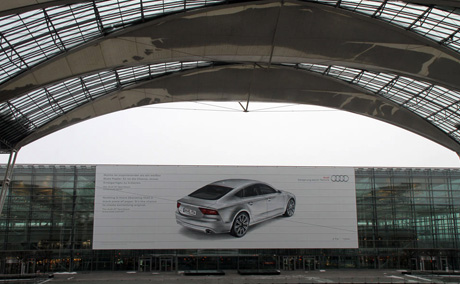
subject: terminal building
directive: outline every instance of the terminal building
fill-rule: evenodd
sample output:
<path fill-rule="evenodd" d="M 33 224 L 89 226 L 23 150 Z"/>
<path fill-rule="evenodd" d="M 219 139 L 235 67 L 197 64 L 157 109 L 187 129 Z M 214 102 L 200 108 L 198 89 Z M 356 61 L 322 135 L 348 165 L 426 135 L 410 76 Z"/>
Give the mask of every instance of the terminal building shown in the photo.
<path fill-rule="evenodd" d="M 460 269 L 458 251 L 459 169 L 438 169 L 356 168 L 354 172 L 357 245 L 353 248 L 323 248 L 305 249 L 298 246 L 280 249 L 189 249 L 94 249 L 94 233 L 97 166 L 71 165 L 15 165 L 17 153 L 23 147 L 49 134 L 83 121 L 121 110 L 158 103 L 208 101 L 236 101 L 246 113 L 250 102 L 270 102 L 318 105 L 368 116 L 409 130 L 460 154 L 460 3 L 455 0 L 258 0 L 253 1 L 191 0 L 51 0 L 47 1 L 0 1 L 0 153 L 11 155 L 8 164 L 1 167 L 4 175 L 0 196 L 1 232 L 0 273 L 113 270 L 161 271 L 192 269 L 250 269 L 397 268 L 427 270 Z"/>
<path fill-rule="evenodd" d="M 0 254 L 1 273 L 28 273 L 37 272 L 123 270 L 150 271 L 254 269 L 307 270 L 339 268 L 386 269 L 450 270 L 460 268 L 459 250 L 460 190 L 460 169 L 400 168 L 355 168 L 356 205 L 359 248 L 355 249 L 170 249 L 98 250 L 92 249 L 96 167 L 92 165 L 17 165 L 15 169 L 0 222 L 0 232 L 2 247 Z M 6 166 L 1 166 L 2 173 L 6 170 Z"/>

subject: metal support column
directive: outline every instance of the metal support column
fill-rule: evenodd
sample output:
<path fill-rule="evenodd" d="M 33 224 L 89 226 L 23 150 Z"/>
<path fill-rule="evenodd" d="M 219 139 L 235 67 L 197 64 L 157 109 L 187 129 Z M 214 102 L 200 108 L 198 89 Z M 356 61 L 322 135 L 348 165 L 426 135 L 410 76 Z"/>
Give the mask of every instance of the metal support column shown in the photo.
<path fill-rule="evenodd" d="M 1 188 L 0 197 L 0 214 L 2 213 L 10 183 L 12 176 L 14 167 L 19 149 L 13 149 L 11 150 L 5 175 Z"/>

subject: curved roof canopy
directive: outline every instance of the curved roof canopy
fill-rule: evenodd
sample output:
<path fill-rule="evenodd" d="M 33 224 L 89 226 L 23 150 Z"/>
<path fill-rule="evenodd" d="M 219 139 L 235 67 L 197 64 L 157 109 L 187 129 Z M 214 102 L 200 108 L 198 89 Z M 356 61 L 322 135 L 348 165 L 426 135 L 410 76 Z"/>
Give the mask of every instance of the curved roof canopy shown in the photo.
<path fill-rule="evenodd" d="M 0 151 L 9 152 L 53 132 L 84 120 L 115 111 L 153 103 L 206 100 L 223 101 L 271 101 L 322 105 L 365 115 L 397 125 L 426 137 L 460 154 L 460 11 L 458 1 L 413 0 L 409 1 L 374 0 L 234 1 L 207 0 L 199 1 L 104 0 L 98 1 L 71 0 L 0 1 Z"/>

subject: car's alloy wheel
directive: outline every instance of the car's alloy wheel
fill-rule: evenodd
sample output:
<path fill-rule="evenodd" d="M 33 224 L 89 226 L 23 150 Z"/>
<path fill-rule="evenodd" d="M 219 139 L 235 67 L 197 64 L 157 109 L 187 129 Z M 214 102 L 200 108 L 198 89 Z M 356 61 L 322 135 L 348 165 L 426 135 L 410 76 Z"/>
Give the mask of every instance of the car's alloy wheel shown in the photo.
<path fill-rule="evenodd" d="M 285 213 L 284 215 L 288 217 L 290 217 L 294 215 L 295 209 L 295 200 L 291 198 L 288 202 Z"/>
<path fill-rule="evenodd" d="M 231 232 L 232 235 L 236 237 L 241 237 L 245 235 L 248 229 L 249 225 L 249 216 L 245 213 L 239 213 L 236 217 L 233 224 Z"/>

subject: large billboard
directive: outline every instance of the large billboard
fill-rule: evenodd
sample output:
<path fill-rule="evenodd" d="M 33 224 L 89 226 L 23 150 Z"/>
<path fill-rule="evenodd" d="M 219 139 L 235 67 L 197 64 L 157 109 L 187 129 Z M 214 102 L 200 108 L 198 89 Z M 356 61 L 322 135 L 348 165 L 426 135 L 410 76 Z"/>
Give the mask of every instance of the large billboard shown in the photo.
<path fill-rule="evenodd" d="M 212 249 L 265 248 L 358 248 L 358 242 L 354 168 L 322 167 L 262 167 L 240 166 L 96 166 L 96 182 L 93 249 Z"/>

